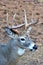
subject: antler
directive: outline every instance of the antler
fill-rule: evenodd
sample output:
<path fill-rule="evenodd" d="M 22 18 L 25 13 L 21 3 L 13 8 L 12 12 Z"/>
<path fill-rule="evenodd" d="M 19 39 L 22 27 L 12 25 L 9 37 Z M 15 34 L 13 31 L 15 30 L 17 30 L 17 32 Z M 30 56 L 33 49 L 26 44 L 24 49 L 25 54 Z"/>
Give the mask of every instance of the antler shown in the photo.
<path fill-rule="evenodd" d="M 16 12 L 13 16 L 12 22 L 13 22 L 16 16 Z"/>
<path fill-rule="evenodd" d="M 26 12 L 24 9 L 25 18 L 23 19 L 25 20 L 24 23 L 21 24 L 16 26 L 12 25 L 13 26 L 9 26 L 9 28 L 14 29 L 21 28 L 19 27 L 25 26 L 25 28 L 26 30 L 28 26 L 32 25 L 37 23 L 37 21 L 33 21 L 35 20 L 31 19 L 30 23 L 27 23 L 27 19 Z M 13 20 L 15 18 L 16 14 L 16 12 L 13 17 Z"/>
<path fill-rule="evenodd" d="M 8 21 L 9 15 L 7 11 L 6 17 L 7 27 L 8 25 Z"/>
<path fill-rule="evenodd" d="M 16 26 L 13 25 L 12 27 L 9 28 L 14 28 L 15 29 L 21 27 L 25 25 L 25 29 L 27 29 L 28 24 L 27 21 L 26 10 L 24 8 L 24 12 L 25 18 L 24 19 L 24 23 Z M 16 15 L 16 12 L 13 17 L 13 21 Z"/>
<path fill-rule="evenodd" d="M 26 28 L 28 33 L 28 29 L 30 32 L 31 26 L 30 29 L 28 28 L 27 30 L 27 27 L 29 27 L 29 26 L 34 24 L 38 22 L 36 21 L 34 21 L 31 17 L 31 20 L 29 24 L 28 24 L 27 20 L 26 11 L 24 8 L 24 14 L 25 18 L 24 19 L 24 23 L 16 26 L 12 25 L 13 26 L 9 26 L 9 28 L 14 30 L 15 32 L 19 33 L 17 29 L 18 28 L 23 27 L 21 26 L 25 26 L 25 30 L 26 30 Z M 16 13 L 13 15 L 13 20 L 12 21 L 15 19 Z M 7 14 L 7 18 L 6 19 L 8 23 L 8 12 Z M 16 30 L 15 31 L 15 29 L 16 29 Z"/>
<path fill-rule="evenodd" d="M 12 31 L 17 34 L 19 34 L 19 31 L 14 29 L 11 27 L 10 26 L 8 27 L 9 16 L 8 11 L 6 15 L 7 26 L 2 28 L 7 29 L 8 32 L 8 29 L 6 28 L 8 28 Z M 16 14 L 16 12 L 13 16 L 12 23 L 14 21 Z"/>
<path fill-rule="evenodd" d="M 24 9 L 25 21 L 24 20 L 25 24 L 25 28 L 26 30 L 28 25 L 27 21 L 26 10 Z"/>

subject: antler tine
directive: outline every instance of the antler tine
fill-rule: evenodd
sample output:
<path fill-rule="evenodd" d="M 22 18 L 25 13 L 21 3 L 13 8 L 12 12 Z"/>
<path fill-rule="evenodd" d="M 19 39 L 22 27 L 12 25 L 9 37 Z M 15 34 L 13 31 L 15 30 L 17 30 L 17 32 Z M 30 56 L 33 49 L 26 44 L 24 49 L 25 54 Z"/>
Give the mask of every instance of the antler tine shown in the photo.
<path fill-rule="evenodd" d="M 16 28 L 14 29 L 19 28 L 25 25 L 25 29 L 27 29 L 28 24 L 27 21 L 26 10 L 24 8 L 25 20 L 24 18 L 25 22 L 24 23 L 16 26 L 13 25 L 11 28 Z M 13 21 L 16 15 L 16 12 L 13 17 Z"/>
<path fill-rule="evenodd" d="M 9 15 L 7 11 L 6 15 L 6 19 L 7 25 L 8 27 L 8 21 L 9 17 L 8 19 Z"/>
<path fill-rule="evenodd" d="M 27 21 L 26 10 L 24 8 L 25 19 L 24 23 L 25 21 L 25 28 L 26 30 L 28 25 Z"/>
<path fill-rule="evenodd" d="M 16 12 L 13 16 L 13 18 L 12 20 L 13 22 L 16 16 Z"/>
<path fill-rule="evenodd" d="M 30 22 L 27 27 L 29 26 L 37 23 L 37 21 L 35 21 L 35 20 L 31 18 Z"/>
<path fill-rule="evenodd" d="M 28 25 L 27 19 L 26 12 L 25 8 L 24 11 L 25 17 L 24 21 L 25 19 L 24 23 L 16 26 L 12 25 L 11 28 L 9 25 L 9 28 L 15 29 L 19 28 L 23 26 L 25 26 L 25 28 L 26 30 L 28 26 L 29 28 L 29 26 L 34 24 L 38 22 L 36 21 L 34 21 L 31 17 L 31 21 Z M 16 15 L 16 12 L 13 17 L 13 21 Z"/>
<path fill-rule="evenodd" d="M 8 22 L 8 11 L 6 15 L 7 16 L 6 19 Z"/>
<path fill-rule="evenodd" d="M 30 19 L 30 22 L 27 27 L 31 25 L 38 23 L 36 22 L 38 21 L 34 20 L 33 16 L 33 12 Z"/>

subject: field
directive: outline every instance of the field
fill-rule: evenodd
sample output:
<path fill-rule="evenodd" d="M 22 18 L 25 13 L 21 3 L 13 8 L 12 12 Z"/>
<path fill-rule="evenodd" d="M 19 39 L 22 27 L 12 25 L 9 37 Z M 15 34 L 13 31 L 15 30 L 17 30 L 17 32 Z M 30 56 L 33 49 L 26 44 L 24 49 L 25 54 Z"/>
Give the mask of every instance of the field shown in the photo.
<path fill-rule="evenodd" d="M 6 34 L 4 29 L 2 28 L 6 26 L 18 25 L 24 23 L 24 7 L 26 9 L 26 13 L 27 13 L 27 20 L 28 20 L 28 24 L 30 22 L 30 18 L 34 18 L 34 20 L 36 20 L 37 21 L 37 24 L 34 25 L 32 25 L 32 31 L 30 32 L 30 36 L 32 39 L 38 45 L 38 49 L 35 52 L 33 52 L 26 50 L 26 53 L 23 55 L 18 62 L 17 65 L 43 65 L 43 3 L 42 2 L 41 3 L 36 1 L 34 2 L 35 1 L 31 2 L 31 0 L 29 1 L 28 0 L 27 1 L 26 0 L 12 0 L 10 1 L 10 0 L 0 0 L 0 43 L 5 43 L 8 42 L 8 40 L 10 39 Z M 24 31 L 24 26 L 18 29 L 20 33 L 21 32 L 22 35 L 22 32 Z M 13 17 L 14 14 L 16 13 L 17 15 L 16 15 L 16 18 L 12 21 Z M 8 20 L 6 19 L 7 17 L 6 13 L 8 13 Z M 27 2 L 28 1 L 28 2 Z M 33 14 L 33 15 L 32 14 Z"/>

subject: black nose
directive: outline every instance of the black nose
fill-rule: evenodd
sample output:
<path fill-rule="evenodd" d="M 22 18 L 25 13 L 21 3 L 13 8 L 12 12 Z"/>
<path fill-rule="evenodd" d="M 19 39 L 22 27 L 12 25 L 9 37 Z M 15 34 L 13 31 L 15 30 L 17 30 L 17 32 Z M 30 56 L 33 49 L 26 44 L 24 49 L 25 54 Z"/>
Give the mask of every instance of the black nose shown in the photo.
<path fill-rule="evenodd" d="M 34 49 L 35 49 L 36 51 L 37 47 L 35 44 L 33 48 Z"/>

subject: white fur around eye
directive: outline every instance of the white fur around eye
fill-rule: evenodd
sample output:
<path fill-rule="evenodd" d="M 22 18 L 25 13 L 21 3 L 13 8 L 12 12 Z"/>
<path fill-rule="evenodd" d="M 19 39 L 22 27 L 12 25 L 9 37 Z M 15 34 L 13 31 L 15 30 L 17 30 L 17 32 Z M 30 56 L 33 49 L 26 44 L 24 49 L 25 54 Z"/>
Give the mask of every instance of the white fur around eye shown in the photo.
<path fill-rule="evenodd" d="M 25 43 L 25 37 L 21 36 L 23 37 L 20 37 L 20 41 L 21 43 Z M 23 39 L 23 40 L 22 41 L 22 39 Z"/>
<path fill-rule="evenodd" d="M 24 54 L 25 53 L 25 49 L 18 48 L 18 55 L 20 55 L 20 56 Z"/>

